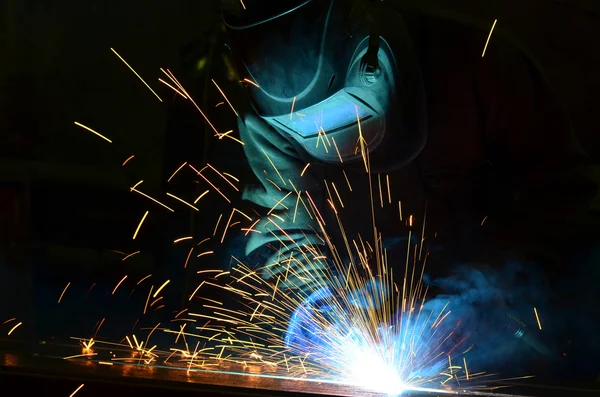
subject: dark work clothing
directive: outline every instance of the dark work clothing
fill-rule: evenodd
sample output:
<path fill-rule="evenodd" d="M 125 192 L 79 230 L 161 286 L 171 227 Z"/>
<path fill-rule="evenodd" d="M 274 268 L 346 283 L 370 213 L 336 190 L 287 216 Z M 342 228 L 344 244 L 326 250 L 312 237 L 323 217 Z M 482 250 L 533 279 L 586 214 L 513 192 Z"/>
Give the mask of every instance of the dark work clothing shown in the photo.
<path fill-rule="evenodd" d="M 266 259 L 267 270 L 262 273 L 264 277 L 275 277 L 287 268 L 282 262 L 293 251 L 306 254 L 306 244 L 325 244 L 317 222 L 320 216 L 309 211 L 311 198 L 319 208 L 325 226 L 341 257 L 358 254 L 352 242 L 348 254 L 332 204 L 337 211 L 349 240 L 361 238 L 373 246 L 372 197 L 377 230 L 384 238 L 407 235 L 409 229 L 420 238 L 426 209 L 425 240 L 441 247 L 450 256 L 442 256 L 445 260 L 481 260 L 490 254 L 491 245 L 521 250 L 534 249 L 537 240 L 559 235 L 594 192 L 572 172 L 577 160 L 571 145 L 571 133 L 564 111 L 538 70 L 526 56 L 499 37 L 492 37 L 485 56 L 481 55 L 488 33 L 450 21 L 417 15 L 406 20 L 419 64 L 426 94 L 428 134 L 426 146 L 417 159 L 406 166 L 381 174 L 373 173 L 369 179 L 362 162 L 332 166 L 311 164 L 302 176 L 307 160 L 288 139 L 249 110 L 240 117 L 239 125 L 247 157 L 261 185 L 246 189 L 245 197 L 264 208 L 264 216 L 256 228 L 262 233 L 251 233 L 247 253 L 265 246 L 281 249 Z M 372 158 L 399 149 L 387 144 L 371 153 Z M 328 264 L 316 261 L 312 269 L 323 268 Z M 413 228 L 405 226 L 411 214 Z M 396 257 L 390 266 L 402 265 Z M 342 196 L 343 208 L 336 194 Z M 397 54 L 401 67 L 402 54 Z"/>

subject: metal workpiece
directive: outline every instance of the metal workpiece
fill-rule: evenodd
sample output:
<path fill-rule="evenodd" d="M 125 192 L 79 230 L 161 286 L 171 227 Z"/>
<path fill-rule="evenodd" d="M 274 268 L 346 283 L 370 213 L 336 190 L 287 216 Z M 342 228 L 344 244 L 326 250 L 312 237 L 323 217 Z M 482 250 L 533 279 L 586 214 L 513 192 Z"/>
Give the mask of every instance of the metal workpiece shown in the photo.
<path fill-rule="evenodd" d="M 166 365 L 150 365 L 131 363 L 121 364 L 96 360 L 92 357 L 65 359 L 74 347 L 41 346 L 38 353 L 0 352 L 0 383 L 4 387 L 14 387 L 22 392 L 28 392 L 32 395 L 59 396 L 68 395 L 83 384 L 78 397 L 113 394 L 118 395 L 144 395 L 148 397 L 175 393 L 182 397 L 194 395 L 279 396 L 328 396 L 351 397 L 356 396 L 387 397 L 392 395 L 363 389 L 359 387 L 327 381 L 289 378 L 261 373 L 260 368 L 225 365 L 214 370 L 190 370 L 180 367 L 170 367 Z M 596 391 L 565 389 L 536 386 L 530 389 L 522 384 L 517 386 L 505 383 L 497 385 L 504 388 L 495 391 L 441 390 L 408 387 L 399 395 L 406 396 L 484 396 L 505 397 L 528 396 L 590 396 L 597 395 Z"/>

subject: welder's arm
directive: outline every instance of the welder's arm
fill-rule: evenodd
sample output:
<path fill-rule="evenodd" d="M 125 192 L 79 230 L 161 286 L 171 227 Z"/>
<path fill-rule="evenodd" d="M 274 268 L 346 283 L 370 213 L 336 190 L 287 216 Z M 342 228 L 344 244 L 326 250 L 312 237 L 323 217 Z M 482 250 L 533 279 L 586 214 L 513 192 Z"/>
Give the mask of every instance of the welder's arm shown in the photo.
<path fill-rule="evenodd" d="M 243 197 L 259 206 L 261 218 L 250 233 L 246 249 L 246 255 L 259 251 L 264 254 L 259 263 L 249 264 L 256 266 L 262 278 L 276 282 L 280 288 L 290 288 L 301 290 L 305 293 L 326 278 L 331 277 L 331 270 L 322 253 L 324 249 L 324 241 L 319 237 L 320 229 L 310 199 L 314 200 L 314 205 L 319 206 L 322 179 L 314 173 L 310 166 L 301 177 L 302 172 L 306 165 L 298 156 L 293 146 L 282 136 L 256 115 L 250 113 L 240 118 L 238 125 L 247 159 L 260 184 L 246 188 Z"/>

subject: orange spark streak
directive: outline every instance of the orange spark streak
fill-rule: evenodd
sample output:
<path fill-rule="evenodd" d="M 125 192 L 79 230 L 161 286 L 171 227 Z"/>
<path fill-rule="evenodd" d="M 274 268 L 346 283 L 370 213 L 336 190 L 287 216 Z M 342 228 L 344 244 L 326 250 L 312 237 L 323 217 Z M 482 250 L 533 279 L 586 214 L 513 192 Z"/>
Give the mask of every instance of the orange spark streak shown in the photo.
<path fill-rule="evenodd" d="M 135 157 L 135 155 L 131 155 L 130 157 L 125 160 L 122 164 L 122 166 L 125 166 L 129 161 Z"/>
<path fill-rule="evenodd" d="M 62 292 L 59 298 L 57 303 L 60 303 L 65 293 L 69 286 L 70 286 L 71 282 L 68 282 L 68 283 Z"/>
<path fill-rule="evenodd" d="M 143 79 L 127 62 L 112 48 L 110 48 L 121 60 L 146 86 L 159 100 L 160 102 L 164 102 L 163 101 L 157 93 L 146 83 Z"/>
<path fill-rule="evenodd" d="M 96 337 L 105 320 L 107 319 L 105 318 L 103 318 L 100 323 L 96 330 L 92 339 Z"/>
<path fill-rule="evenodd" d="M 489 43 L 491 37 L 497 22 L 497 19 L 495 19 L 491 29 L 488 36 L 484 49 L 482 54 L 482 58 L 484 57 Z"/>
<path fill-rule="evenodd" d="M 270 164 L 276 172 L 277 174 L 280 178 L 284 185 L 285 186 L 287 185 L 284 179 L 277 168 L 264 149 L 262 149 L 263 153 L 267 159 Z"/>
<path fill-rule="evenodd" d="M 90 353 L 86 354 L 82 354 L 65 357 L 62 359 L 66 360 L 73 359 L 73 358 L 88 357 L 95 356 L 99 353 Z"/>
<path fill-rule="evenodd" d="M 255 231 L 253 229 L 256 224 L 261 220 L 259 219 L 258 219 L 247 229 L 247 231 L 245 234 L 246 237 L 251 231 Z"/>
<path fill-rule="evenodd" d="M 198 201 L 207 194 L 209 193 L 209 190 L 207 190 L 201 194 L 194 202 L 194 204 L 197 204 Z"/>
<path fill-rule="evenodd" d="M 13 327 L 11 329 L 8 333 L 8 336 L 10 336 L 17 328 L 23 324 L 23 322 L 20 322 Z"/>
<path fill-rule="evenodd" d="M 239 182 L 239 179 L 232 175 L 228 173 L 224 172 L 223 171 L 223 175 L 225 175 L 233 179 L 237 182 Z"/>
<path fill-rule="evenodd" d="M 234 214 L 234 210 L 233 209 L 228 220 L 227 225 L 226 225 L 221 239 L 221 243 L 223 243 L 227 231 L 233 215 Z"/>
<path fill-rule="evenodd" d="M 150 211 L 146 211 L 146 212 L 140 221 L 135 231 L 133 236 L 133 240 L 135 240 L 140 229 L 149 212 Z"/>
<path fill-rule="evenodd" d="M 237 117 L 239 116 L 239 115 L 225 94 L 217 84 L 214 79 L 211 79 L 211 80 L 216 87 L 229 105 Z"/>
<path fill-rule="evenodd" d="M 74 397 L 76 393 L 80 391 L 84 386 L 84 384 L 82 384 L 68 397 Z"/>
<path fill-rule="evenodd" d="M 191 247 L 191 248 L 186 259 L 184 266 L 184 268 L 187 268 L 188 263 L 192 253 L 194 249 L 194 247 Z"/>
<path fill-rule="evenodd" d="M 162 203 L 146 194 L 140 191 L 135 189 L 136 188 L 131 188 L 131 192 L 135 192 L 145 197 L 158 204 L 172 212 L 174 212 L 174 210 Z"/>
<path fill-rule="evenodd" d="M 157 296 L 166 285 L 171 281 L 169 280 L 167 280 L 159 287 L 153 295 L 153 298 L 156 298 Z"/>
<path fill-rule="evenodd" d="M 185 99 L 188 99 L 187 96 L 177 89 L 169 84 L 165 81 L 162 79 L 160 78 L 157 80 L 170 88 Z"/>
<path fill-rule="evenodd" d="M 197 211 L 199 211 L 199 209 L 194 206 L 191 204 L 190 204 L 184 200 L 172 194 L 167 192 L 167 196 L 171 197 L 179 201 L 193 209 Z"/>
<path fill-rule="evenodd" d="M 175 78 L 171 72 L 167 69 L 169 72 L 171 78 L 176 81 L 176 83 L 178 86 L 182 91 L 188 98 L 199 112 L 215 133 L 219 133 L 218 132 L 214 126 L 210 121 L 206 115 L 196 103 L 189 94 L 183 87 Z"/>
<path fill-rule="evenodd" d="M 258 84 L 252 81 L 247 78 L 245 78 L 241 81 L 246 82 L 253 85 L 258 88 L 260 88 Z"/>
<path fill-rule="evenodd" d="M 229 203 L 231 203 L 231 202 L 222 192 L 205 177 L 200 173 L 198 171 L 198 175 L 201 177 L 216 191 Z"/>
<path fill-rule="evenodd" d="M 124 282 L 127 277 L 127 275 L 125 275 L 119 282 L 115 287 L 112 292 L 112 295 L 114 295 L 119 286 Z"/>
<path fill-rule="evenodd" d="M 542 327 L 540 319 L 536 308 L 534 306 L 534 312 L 538 326 L 539 330 L 542 330 Z"/>
<path fill-rule="evenodd" d="M 211 168 L 214 171 L 223 179 L 229 184 L 237 191 L 239 191 L 239 189 L 220 172 L 215 168 L 211 165 L 207 163 L 207 167 Z"/>
<path fill-rule="evenodd" d="M 307 163 L 306 165 L 301 172 L 300 176 L 302 177 L 310 165 L 310 163 Z"/>
<path fill-rule="evenodd" d="M 170 181 L 184 166 L 188 163 L 186 162 L 184 162 L 180 167 L 175 170 L 173 174 L 169 177 L 167 182 L 171 182 Z"/>
<path fill-rule="evenodd" d="M 121 260 L 124 261 L 129 258 L 135 255 L 140 253 L 142 251 L 138 251 L 134 252 L 126 256 Z"/>
<path fill-rule="evenodd" d="M 74 124 L 91 132 L 95 134 L 101 138 L 109 142 L 110 144 L 113 141 L 106 137 L 90 128 L 78 122 L 74 122 Z"/>
<path fill-rule="evenodd" d="M 184 237 L 174 240 L 174 244 L 178 243 L 182 241 L 193 239 L 193 237 L 191 236 L 187 236 L 189 237 Z"/>
<path fill-rule="evenodd" d="M 204 282 L 203 280 L 195 290 L 194 290 L 189 299 L 189 301 L 191 301 L 196 293 L 201 287 L 204 283 Z"/>
<path fill-rule="evenodd" d="M 215 236 L 218 229 L 218 227 L 222 217 L 222 215 L 221 213 L 218 219 L 213 232 L 213 236 Z"/>
<path fill-rule="evenodd" d="M 139 283 L 135 284 L 139 286 L 143 281 L 144 281 L 152 276 L 152 274 L 150 274 L 146 276 L 137 282 Z"/>
<path fill-rule="evenodd" d="M 352 187 L 348 178 L 345 172 L 345 170 L 342 170 L 345 177 L 345 179 L 348 185 L 350 192 L 352 192 Z"/>
<path fill-rule="evenodd" d="M 290 120 L 292 120 L 294 107 L 295 105 L 296 97 L 294 97 L 293 100 L 291 107 L 290 116 Z"/>
<path fill-rule="evenodd" d="M 154 285 L 152 285 L 150 289 L 144 309 L 143 314 L 146 314 L 149 301 L 150 297 L 152 294 L 153 289 Z"/>

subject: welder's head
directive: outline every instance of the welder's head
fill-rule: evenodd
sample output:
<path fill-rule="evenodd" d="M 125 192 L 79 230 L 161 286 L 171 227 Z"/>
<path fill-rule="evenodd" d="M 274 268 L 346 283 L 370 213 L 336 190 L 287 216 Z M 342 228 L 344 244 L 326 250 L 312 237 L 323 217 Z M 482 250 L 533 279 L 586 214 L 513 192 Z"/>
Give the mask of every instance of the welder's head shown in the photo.
<path fill-rule="evenodd" d="M 368 0 L 244 0 L 229 0 L 230 5 L 237 9 L 224 11 L 224 21 L 229 33 L 229 40 L 240 77 L 247 79 L 246 84 L 255 111 L 269 124 L 280 132 L 291 137 L 312 157 L 329 164 L 361 158 L 361 137 L 368 150 L 372 151 L 380 145 L 385 135 L 392 131 L 400 135 L 401 109 L 397 96 L 402 89 L 399 77 L 400 71 L 395 54 L 385 36 L 377 34 L 368 15 Z"/>

